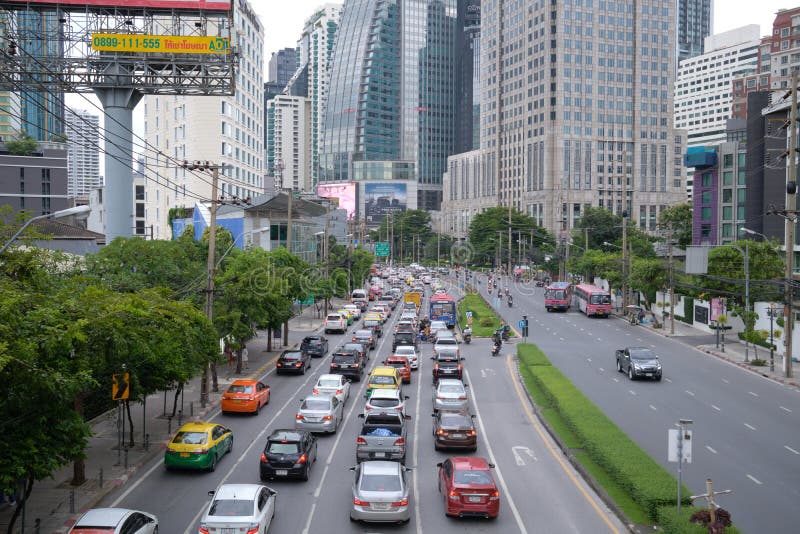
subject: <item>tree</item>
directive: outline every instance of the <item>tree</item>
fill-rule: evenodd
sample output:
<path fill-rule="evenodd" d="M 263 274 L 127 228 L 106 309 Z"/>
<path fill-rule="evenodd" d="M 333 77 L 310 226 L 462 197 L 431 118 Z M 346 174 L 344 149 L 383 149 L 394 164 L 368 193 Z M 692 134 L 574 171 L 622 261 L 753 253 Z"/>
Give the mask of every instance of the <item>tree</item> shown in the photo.
<path fill-rule="evenodd" d="M 473 263 L 481 264 L 494 263 L 499 255 L 501 264 L 506 263 L 508 255 L 508 241 L 509 219 L 508 207 L 494 207 L 477 214 L 473 219 L 469 228 L 469 242 L 473 249 Z M 512 239 L 511 243 L 513 259 L 520 247 L 520 241 L 525 242 L 524 251 L 530 247 L 545 252 L 551 252 L 555 250 L 555 238 L 544 229 L 536 225 L 534 219 L 515 209 L 511 209 L 511 221 Z"/>
<path fill-rule="evenodd" d="M 784 271 L 784 265 L 779 246 L 776 241 L 762 242 L 740 240 L 735 243 L 742 251 L 738 250 L 732 246 L 720 246 L 712 248 L 708 255 L 708 274 L 694 277 L 694 285 L 704 288 L 712 293 L 716 292 L 722 295 L 732 297 L 736 304 L 743 306 L 745 291 L 744 260 L 743 253 L 746 243 L 749 250 L 750 294 L 750 302 L 776 300 L 780 298 Z"/>
<path fill-rule="evenodd" d="M 607 252 L 600 250 L 591 249 L 578 256 L 571 257 L 569 267 L 570 272 L 582 274 L 585 280 L 591 281 L 596 277 L 603 278 L 609 282 L 610 287 L 620 287 L 622 280 L 621 267 L 621 254 L 618 252 Z"/>
<path fill-rule="evenodd" d="M 10 154 L 18 156 L 29 156 L 37 152 L 39 148 L 39 143 L 34 138 L 23 132 L 23 133 L 18 136 L 14 139 L 8 140 L 4 142 L 5 147 L 9 152 Z"/>
<path fill-rule="evenodd" d="M 650 309 L 650 305 L 654 299 L 656 292 L 665 288 L 668 282 L 668 269 L 666 264 L 662 260 L 651 258 L 635 258 L 632 263 L 630 276 L 628 282 L 631 288 L 642 293 L 644 296 L 647 309 Z M 657 317 L 653 316 L 657 323 Z"/>
<path fill-rule="evenodd" d="M 692 244 L 692 207 L 691 203 L 683 203 L 671 206 L 663 210 L 659 216 L 659 223 L 663 226 L 671 224 L 672 228 L 673 239 L 676 240 L 677 246 L 681 248 L 685 248 Z"/>
<path fill-rule="evenodd" d="M 584 211 L 580 219 L 575 225 L 572 236 L 573 242 L 580 243 L 584 243 L 584 239 L 585 235 L 584 230 L 588 230 L 588 249 L 605 249 L 604 242 L 614 243 L 621 241 L 622 231 L 622 217 L 614 214 L 610 211 L 606 209 L 597 207 L 588 207 Z"/>

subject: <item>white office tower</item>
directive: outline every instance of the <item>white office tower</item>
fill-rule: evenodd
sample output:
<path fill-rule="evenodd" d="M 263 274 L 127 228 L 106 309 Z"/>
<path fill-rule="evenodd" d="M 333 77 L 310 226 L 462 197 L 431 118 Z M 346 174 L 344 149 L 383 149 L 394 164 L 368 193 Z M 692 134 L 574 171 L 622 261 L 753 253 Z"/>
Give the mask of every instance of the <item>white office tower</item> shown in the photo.
<path fill-rule="evenodd" d="M 675 84 L 675 127 L 688 131 L 688 147 L 720 144 L 726 141 L 726 120 L 732 117 L 732 78 L 756 73 L 758 61 L 758 49 L 760 42 L 760 29 L 758 25 L 749 25 L 723 33 L 707 37 L 704 45 L 705 53 L 682 61 L 679 66 L 677 80 Z"/>
<path fill-rule="evenodd" d="M 172 239 L 172 233 L 168 223 L 169 209 L 181 207 L 191 208 L 198 202 L 211 199 L 211 173 L 182 169 L 178 162 L 199 160 L 227 166 L 220 172 L 219 195 L 227 199 L 253 197 L 264 192 L 263 57 L 264 28 L 248 2 L 241 0 L 234 4 L 234 28 L 232 45 L 239 53 L 235 95 L 226 97 L 204 96 L 147 96 L 143 99 L 145 139 L 151 147 L 145 151 L 146 197 L 146 227 L 152 226 L 154 239 Z"/>
<path fill-rule="evenodd" d="M 65 134 L 67 138 L 68 178 L 68 197 L 84 203 L 88 202 L 91 191 L 102 186 L 99 163 L 100 145 L 99 116 L 86 110 L 75 110 L 67 108 L 65 116 L 66 121 Z"/>
<path fill-rule="evenodd" d="M 308 188 L 314 188 L 319 180 L 319 152 L 322 140 L 324 115 L 327 98 L 335 36 L 339 25 L 342 6 L 338 4 L 325 4 L 306 20 L 301 37 L 297 42 L 298 60 L 301 67 L 306 66 L 307 76 L 308 98 L 311 106 L 310 125 L 310 144 L 309 151 L 311 159 L 311 178 L 307 183 Z"/>
<path fill-rule="evenodd" d="M 312 144 L 311 139 L 311 100 L 300 96 L 278 95 L 267 102 L 267 121 L 270 126 L 269 139 L 272 146 L 275 160 L 275 168 L 273 172 L 276 190 L 287 189 L 298 191 L 311 191 L 311 185 L 310 181 L 312 160 L 311 155 Z"/>

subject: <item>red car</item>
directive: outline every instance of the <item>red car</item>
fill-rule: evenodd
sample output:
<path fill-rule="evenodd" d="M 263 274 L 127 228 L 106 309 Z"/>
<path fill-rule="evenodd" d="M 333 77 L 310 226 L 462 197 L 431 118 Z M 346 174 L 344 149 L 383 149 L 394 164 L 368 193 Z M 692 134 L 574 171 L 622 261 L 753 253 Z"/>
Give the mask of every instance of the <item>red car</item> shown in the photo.
<path fill-rule="evenodd" d="M 437 465 L 439 469 L 438 484 L 439 491 L 443 496 L 445 503 L 445 514 L 449 516 L 495 518 L 499 515 L 500 493 L 490 471 L 495 466 L 480 457 L 451 457 Z"/>
<path fill-rule="evenodd" d="M 403 382 L 407 384 L 411 382 L 411 369 L 409 359 L 405 356 L 397 356 L 393 355 L 384 360 L 384 365 L 397 368 Z"/>

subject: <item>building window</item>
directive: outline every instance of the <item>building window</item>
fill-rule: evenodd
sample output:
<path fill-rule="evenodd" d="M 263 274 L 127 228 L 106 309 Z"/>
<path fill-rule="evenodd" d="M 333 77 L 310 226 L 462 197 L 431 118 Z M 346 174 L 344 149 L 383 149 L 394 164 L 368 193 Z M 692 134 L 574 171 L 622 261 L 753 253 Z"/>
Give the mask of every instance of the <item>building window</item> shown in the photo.
<path fill-rule="evenodd" d="M 712 208 L 710 207 L 702 207 L 701 210 L 701 220 L 704 221 L 711 221 L 712 219 Z"/>
<path fill-rule="evenodd" d="M 727 204 L 732 203 L 732 189 L 728 188 L 724 188 L 722 192 L 722 202 Z"/>
<path fill-rule="evenodd" d="M 733 184 L 733 172 L 731 171 L 724 171 L 723 174 L 723 185 L 725 185 L 729 186 Z"/>
<path fill-rule="evenodd" d="M 712 202 L 712 191 L 708 190 L 710 191 L 703 191 L 701 197 L 701 203 L 706 205 L 710 205 Z"/>
<path fill-rule="evenodd" d="M 138 218 L 144 218 L 145 216 L 145 212 L 144 203 L 141 203 L 137 202 L 135 206 L 136 208 L 136 215 L 134 215 Z"/>
<path fill-rule="evenodd" d="M 723 165 L 725 168 L 729 168 L 733 166 L 733 154 L 724 154 L 723 159 Z"/>
<path fill-rule="evenodd" d="M 711 187 L 712 185 L 712 174 L 708 172 L 707 173 L 703 173 L 702 176 L 701 183 L 703 187 Z"/>
<path fill-rule="evenodd" d="M 723 208 L 722 219 L 726 221 L 731 221 L 732 219 L 733 214 L 733 210 L 732 206 L 724 206 Z"/>
<path fill-rule="evenodd" d="M 135 188 L 135 200 L 139 200 L 144 201 L 145 199 L 145 189 L 143 185 L 136 185 Z"/>

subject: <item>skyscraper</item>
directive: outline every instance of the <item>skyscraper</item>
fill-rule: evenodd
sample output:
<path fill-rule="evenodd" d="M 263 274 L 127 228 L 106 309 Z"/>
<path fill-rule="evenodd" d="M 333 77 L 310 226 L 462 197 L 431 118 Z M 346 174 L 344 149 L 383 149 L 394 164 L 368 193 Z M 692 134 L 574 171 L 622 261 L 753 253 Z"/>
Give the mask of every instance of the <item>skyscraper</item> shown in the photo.
<path fill-rule="evenodd" d="M 480 19 L 481 13 L 480 0 L 461 0 L 458 7 L 456 42 L 457 66 L 456 90 L 457 100 L 455 153 L 467 152 L 476 149 L 480 146 L 479 136 L 480 124 Z"/>
<path fill-rule="evenodd" d="M 678 62 L 704 53 L 704 39 L 712 34 L 713 24 L 713 0 L 677 0 L 677 30 Z"/>
<path fill-rule="evenodd" d="M 438 209 L 441 201 L 441 180 L 446 168 L 446 158 L 454 152 L 455 94 L 456 67 L 455 48 L 457 0 L 346 0 L 336 40 L 328 101 L 325 116 L 323 148 L 320 158 L 320 182 L 362 182 L 365 195 L 373 188 L 369 181 L 395 181 L 382 184 L 382 191 L 395 191 L 396 195 L 384 195 L 371 199 L 379 206 L 406 205 L 410 208 Z"/>
<path fill-rule="evenodd" d="M 273 53 L 268 63 L 268 70 L 269 82 L 274 82 L 281 86 L 285 86 L 295 72 L 297 67 L 296 49 L 292 48 L 285 48 Z"/>
<path fill-rule="evenodd" d="M 99 138 L 99 116 L 85 110 L 74 110 L 68 107 L 66 115 L 66 124 L 65 133 L 67 138 L 68 180 L 68 197 L 88 202 L 89 194 L 93 189 L 102 186 L 99 165 L 99 155 L 100 151 Z"/>

